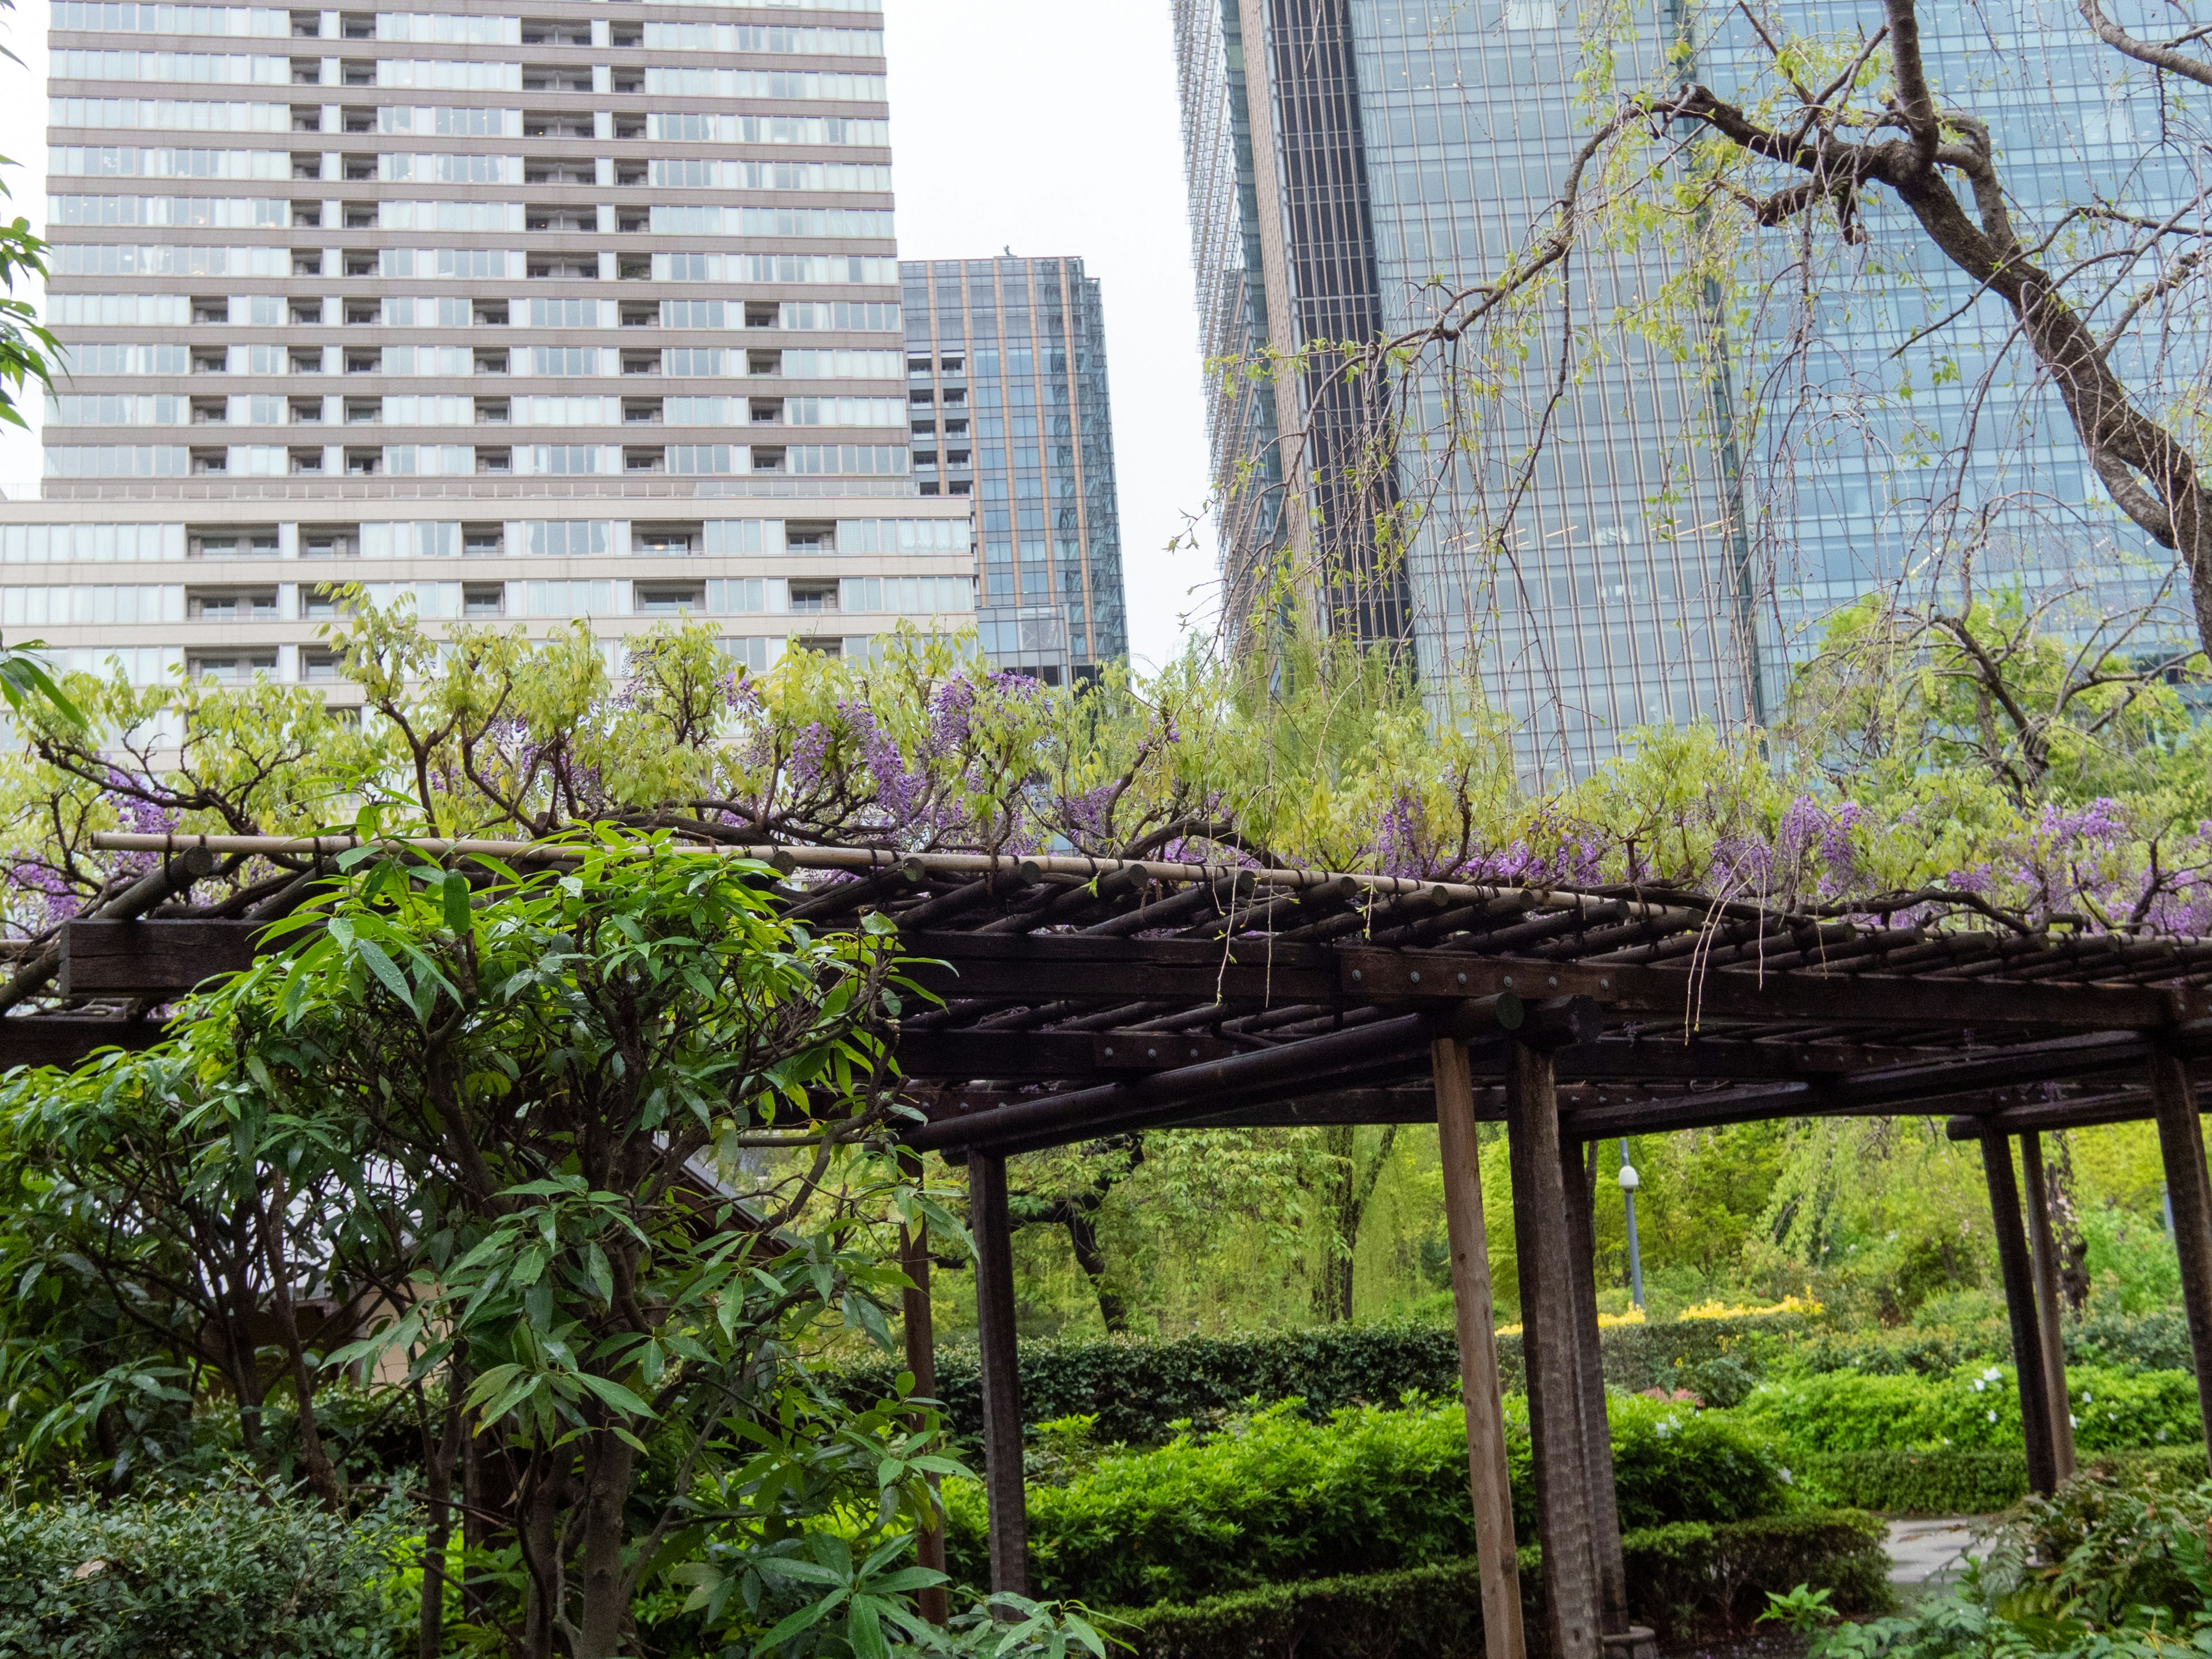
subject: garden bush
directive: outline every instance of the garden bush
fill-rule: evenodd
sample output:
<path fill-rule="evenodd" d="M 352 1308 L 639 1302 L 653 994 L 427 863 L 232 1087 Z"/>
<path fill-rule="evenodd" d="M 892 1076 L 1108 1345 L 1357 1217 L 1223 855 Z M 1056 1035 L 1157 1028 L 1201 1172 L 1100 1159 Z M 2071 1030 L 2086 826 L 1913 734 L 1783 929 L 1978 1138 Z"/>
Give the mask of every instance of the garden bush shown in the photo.
<path fill-rule="evenodd" d="M 1746 1416 L 1774 1427 L 1796 1454 L 1934 1449 L 1948 1446 L 1997 1449 L 2021 1446 L 2022 1428 L 2014 1376 L 2009 1365 L 1969 1365 L 1940 1380 L 1909 1374 L 1872 1376 L 1840 1371 L 1819 1373 L 1763 1384 L 1739 1408 Z M 2083 1453 L 2202 1442 L 2203 1431 L 2195 1379 L 2188 1373 L 2085 1366 L 2069 1370 L 2068 1381 L 2077 1445 Z"/>
<path fill-rule="evenodd" d="M 162 1493 L 99 1507 L 82 1502 L 0 1506 L 0 1656 L 12 1659 L 369 1659 L 399 1651 L 404 1615 L 388 1615 L 378 1584 L 392 1572 L 380 1528 L 350 1523 L 301 1499 L 250 1482 L 218 1483 L 187 1494 Z"/>
<path fill-rule="evenodd" d="M 1292 1402 L 1262 1411 L 1206 1439 L 1185 1437 L 1150 1452 L 1107 1454 L 1059 1486 L 1032 1486 L 1028 1502 L 1033 1583 L 1042 1596 L 1078 1596 L 1094 1605 L 1140 1606 L 1164 1601 L 1190 1601 L 1243 1589 L 1313 1577 L 1326 1571 L 1381 1572 L 1465 1555 L 1474 1548 L 1463 1410 L 1456 1403 L 1424 1402 L 1397 1410 L 1350 1407 L 1319 1425 L 1297 1416 Z M 1632 1528 L 1686 1521 L 1739 1521 L 1775 1512 L 1788 1498 L 1780 1455 L 1771 1439 L 1728 1416 L 1617 1395 L 1609 1401 L 1623 1526 Z M 946 1486 L 948 1553 L 956 1578 L 980 1583 L 987 1560 L 983 1498 L 975 1485 L 957 1481 Z M 1521 1536 L 1534 1535 L 1526 1405 L 1517 1395 L 1507 1402 L 1508 1449 Z"/>
<path fill-rule="evenodd" d="M 1104 1443 L 1159 1444 L 1172 1437 L 1180 1421 L 1211 1426 L 1250 1404 L 1297 1398 L 1316 1420 L 1347 1406 L 1394 1404 L 1409 1394 L 1445 1395 L 1459 1387 L 1459 1355 L 1455 1331 L 1440 1324 L 1331 1325 L 1294 1332 L 1167 1340 L 1024 1340 L 1018 1352 L 1023 1412 L 1030 1425 L 1077 1415 L 1096 1418 L 1097 1436 Z M 1601 1336 L 1607 1384 L 1632 1391 L 1685 1387 L 1705 1398 L 1718 1364 L 1749 1382 L 1809 1326 L 1800 1314 L 1610 1327 Z M 937 1351 L 938 1388 L 952 1432 L 972 1440 L 981 1433 L 978 1357 L 974 1348 L 950 1345 Z M 838 1374 L 840 1391 L 854 1402 L 870 1404 L 891 1390 L 899 1366 L 888 1361 L 849 1366 Z M 1518 1334 L 1498 1339 L 1500 1364 L 1510 1390 L 1522 1387 L 1522 1344 Z"/>
<path fill-rule="evenodd" d="M 1131 1644 L 1137 1659 L 1473 1659 L 1483 1652 L 1479 1571 L 1471 1558 L 1396 1571 L 1268 1585 L 1189 1603 L 1163 1604 L 1123 1613 L 1113 1633 Z M 1672 1639 L 1740 1629 L 1772 1593 L 1803 1583 L 1831 1591 L 1833 1606 L 1851 1613 L 1881 1612 L 1889 1603 L 1881 1521 L 1853 1512 L 1814 1512 L 1733 1522 L 1688 1523 L 1632 1532 L 1623 1539 L 1628 1583 L 1635 1616 Z M 1533 1547 L 1520 1553 L 1529 1651 L 1541 1650 L 1540 1558 Z"/>
<path fill-rule="evenodd" d="M 1887 1449 L 1821 1454 L 1795 1459 L 1792 1477 L 1809 1501 L 1910 1515 L 1990 1514 L 2018 1503 L 2029 1492 L 2024 1450 L 1954 1448 L 1924 1450 Z M 2173 1486 L 2206 1479 L 2207 1449 L 2200 1444 L 2106 1453 L 2084 1463 L 2110 1471 L 2121 1480 Z"/>
<path fill-rule="evenodd" d="M 1759 1345 L 1758 1354 L 1771 1372 L 1795 1374 L 1847 1370 L 1875 1375 L 1916 1375 L 1942 1378 L 1969 1364 L 2008 1364 L 2012 1358 L 2009 1326 L 2001 1314 L 1974 1319 L 1920 1321 L 1892 1328 L 1808 1328 L 1785 1343 Z M 2062 1323 L 2064 1348 L 2069 1366 L 2111 1366 L 2194 1371 L 2194 1361 L 2185 1316 L 2178 1308 L 2130 1314 L 2094 1304 L 2086 1316 Z"/>

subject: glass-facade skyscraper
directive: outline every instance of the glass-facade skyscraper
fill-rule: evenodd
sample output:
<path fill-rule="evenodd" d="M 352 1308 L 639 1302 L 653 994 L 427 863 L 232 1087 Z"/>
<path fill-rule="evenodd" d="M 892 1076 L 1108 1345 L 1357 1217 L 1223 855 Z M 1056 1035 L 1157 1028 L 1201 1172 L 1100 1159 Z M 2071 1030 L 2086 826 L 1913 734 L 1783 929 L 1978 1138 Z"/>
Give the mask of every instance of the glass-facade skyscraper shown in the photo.
<path fill-rule="evenodd" d="M 2144 544 L 2091 508 L 2077 441 L 2010 335 L 2010 316 L 1944 263 L 1893 204 L 1875 204 L 1877 259 L 1831 256 L 1812 315 L 1790 309 L 1790 233 L 1751 241 L 1747 275 L 1773 278 L 1746 321 L 1718 303 L 1687 319 L 1696 348 L 1682 355 L 1618 320 L 1677 276 L 1659 240 L 1591 239 L 1561 269 L 1517 356 L 1435 352 L 1389 409 L 1353 409 L 1329 343 L 1386 339 L 1425 325 L 1448 296 L 1497 273 L 1544 223 L 1594 118 L 1585 99 L 1589 51 L 1571 0 L 1175 0 L 1201 346 L 1210 363 L 1272 361 L 1273 370 L 1209 375 L 1209 411 L 1225 580 L 1232 607 L 1251 601 L 1264 573 L 1293 571 L 1334 596 L 1314 608 L 1326 624 L 1376 640 L 1410 635 L 1419 674 L 1442 717 L 1468 691 L 1511 720 L 1534 775 L 1584 772 L 1637 725 L 1759 718 L 1820 616 L 1956 538 L 1937 505 L 1985 506 L 1984 532 L 2036 580 Z M 1990 118 L 2012 187 L 2031 212 L 2093 167 L 2139 212 L 2191 198 L 2159 173 L 2185 158 L 2148 158 L 2158 109 L 2146 72 L 2098 46 L 2063 0 L 1999 0 L 1924 11 L 1933 77 Z M 1755 73 L 1761 45 L 1742 18 L 1656 3 L 1607 16 L 1613 74 L 1623 87 L 1659 79 L 1668 52 L 1690 43 L 1693 75 L 1726 94 Z M 1916 330 L 1961 309 L 1949 372 L 1904 392 L 1895 355 Z M 1387 414 L 1401 434 L 1456 434 L 1457 446 L 1401 440 L 1356 501 L 1343 475 Z M 1858 30 L 1856 10 L 1782 0 L 1767 27 L 1802 33 Z M 1953 441 L 1977 409 L 1976 453 L 1962 471 L 1927 465 L 1930 431 Z M 1396 506 L 1418 526 L 1395 570 L 1367 526 Z M 1562 370 L 1563 322 L 1598 341 Z M 2202 328 L 2174 361 L 2201 364 Z"/>
<path fill-rule="evenodd" d="M 973 496 L 976 507 L 981 586 L 978 627 L 981 647 L 994 666 L 1028 672 L 1052 684 L 1093 675 L 1103 664 L 1127 655 L 1127 633 L 1103 324 L 1097 279 L 1086 276 L 1081 258 L 1007 256 L 981 259 L 904 262 L 901 267 L 906 321 L 908 389 L 915 474 L 923 495 Z"/>
<path fill-rule="evenodd" d="M 414 0 L 353 10 L 59 0 L 52 9 L 49 320 L 65 352 L 46 416 L 42 499 L 0 505 L 0 628 L 44 635 L 70 668 L 331 683 L 333 697 L 352 697 L 319 631 L 343 606 L 331 589 L 360 581 L 374 599 L 408 598 L 433 624 L 477 621 L 541 634 L 586 617 L 609 652 L 662 616 L 712 619 L 735 660 L 760 669 L 788 646 L 856 654 L 901 620 L 951 631 L 974 619 L 969 502 L 921 499 L 912 475 L 881 22 L 875 0 L 710 3 L 544 0 L 523 10 Z"/>
<path fill-rule="evenodd" d="M 1273 348 L 1273 374 L 1217 376 L 1210 407 L 1226 585 L 1232 607 L 1247 599 L 1272 561 L 1328 591 L 1316 610 L 1331 626 L 1380 640 L 1409 635 L 1419 675 L 1443 717 L 1471 691 L 1511 719 L 1533 772 L 1555 775 L 1586 769 L 1622 729 L 1650 722 L 1742 719 L 1754 705 L 1748 620 L 1735 576 L 1726 472 L 1711 453 L 1680 453 L 1678 435 L 1711 420 L 1709 394 L 1656 350 L 1628 349 L 1559 396 L 1547 352 L 1504 368 L 1469 446 L 1359 471 L 1384 411 L 1413 430 L 1437 430 L 1450 386 L 1432 378 L 1406 388 L 1411 404 L 1380 412 L 1376 377 L 1354 386 L 1337 374 L 1329 343 L 1394 337 L 1426 320 L 1441 295 L 1503 259 L 1558 193 L 1573 149 L 1576 38 L 1540 0 L 1176 0 L 1176 22 L 1204 351 L 1212 362 Z M 1577 274 L 1577 304 L 1598 307 L 1649 275 L 1632 258 L 1599 258 Z M 1374 547 L 1370 523 L 1394 505 L 1419 509 L 1418 531 L 1399 558 Z"/>

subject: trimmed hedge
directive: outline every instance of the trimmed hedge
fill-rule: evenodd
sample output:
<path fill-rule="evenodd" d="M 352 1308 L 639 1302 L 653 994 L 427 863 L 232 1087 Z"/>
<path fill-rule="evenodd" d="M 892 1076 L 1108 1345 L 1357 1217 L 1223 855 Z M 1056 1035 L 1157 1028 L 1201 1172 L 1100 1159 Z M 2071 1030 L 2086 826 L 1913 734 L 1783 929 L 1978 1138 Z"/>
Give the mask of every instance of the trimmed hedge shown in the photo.
<path fill-rule="evenodd" d="M 1810 1500 L 1905 1515 L 1990 1514 L 2008 1508 L 2027 1495 L 2028 1488 L 2024 1450 L 1956 1448 L 1920 1451 L 1893 1449 L 1834 1453 L 1802 1457 L 1792 1468 L 1800 1491 Z M 2109 1453 L 2083 1463 L 2111 1470 L 2124 1485 L 2148 1476 L 2168 1486 L 2204 1480 L 2208 1474 L 2207 1449 L 2199 1444 Z"/>
<path fill-rule="evenodd" d="M 1469 1553 L 1474 1547 L 1463 1410 L 1457 1403 L 1433 1403 L 1397 1411 L 1356 1407 L 1315 1425 L 1278 1407 L 1203 1442 L 1183 1438 L 1152 1451 L 1109 1454 L 1060 1485 L 1035 1485 L 1028 1496 L 1032 1581 L 1037 1593 L 1114 1606 L 1188 1601 L 1314 1577 L 1328 1570 L 1379 1573 Z M 1680 1522 L 1739 1521 L 1782 1510 L 1789 1497 L 1781 1455 L 1770 1438 L 1729 1417 L 1615 1394 L 1608 1401 L 1621 1519 L 1629 1529 Z M 946 1484 L 948 1570 L 962 1583 L 981 1583 L 988 1561 L 981 1489 L 966 1481 Z M 1534 1534 L 1526 1401 L 1518 1395 L 1507 1401 L 1508 1454 L 1521 1536 Z"/>
<path fill-rule="evenodd" d="M 1306 1414 L 1317 1419 L 1346 1406 L 1395 1404 L 1410 1394 L 1448 1395 L 1460 1384 L 1456 1336 L 1451 1327 L 1392 1323 L 1321 1327 L 1296 1332 L 1158 1340 L 1125 1337 L 1093 1340 L 1024 1340 L 1019 1352 L 1023 1415 L 1032 1425 L 1077 1415 L 1097 1417 L 1096 1436 L 1103 1443 L 1159 1444 L 1171 1438 L 1179 1420 L 1210 1427 L 1252 1402 L 1301 1399 Z M 1607 1384 L 1632 1391 L 1684 1387 L 1723 1404 L 1749 1386 L 1759 1365 L 1807 1327 L 1802 1316 L 1785 1315 L 1611 1328 L 1601 1334 Z M 981 1433 L 979 1357 L 973 1347 L 941 1346 L 936 1355 L 939 1393 L 954 1435 L 973 1440 Z M 871 1405 L 891 1390 L 900 1366 L 887 1360 L 837 1372 L 839 1391 Z M 1499 1358 L 1509 1391 L 1523 1387 L 1522 1346 L 1518 1334 L 1499 1338 Z"/>
<path fill-rule="evenodd" d="M 1391 1572 L 1271 1585 L 1191 1604 L 1164 1605 L 1116 1614 L 1109 1632 L 1132 1644 L 1137 1659 L 1474 1659 L 1483 1652 L 1479 1572 L 1473 1559 L 1463 1559 Z M 1632 1532 L 1622 1540 L 1634 1615 L 1670 1639 L 1742 1629 L 1764 1606 L 1766 1595 L 1804 1583 L 1831 1590 L 1840 1611 L 1878 1613 L 1891 1606 L 1882 1522 L 1860 1512 L 1828 1510 L 1720 1524 L 1686 1523 Z M 1541 1648 L 1540 1555 L 1530 1547 L 1522 1550 L 1519 1561 L 1531 1652 Z"/>
<path fill-rule="evenodd" d="M 396 1639 L 405 1636 L 386 1613 L 377 1584 L 392 1571 L 376 1536 L 307 1502 L 245 1484 L 97 1507 L 82 1502 L 0 1507 L 0 1655 L 8 1659 L 139 1659 L 155 1653 L 179 1659 L 371 1659 L 400 1651 Z"/>
<path fill-rule="evenodd" d="M 2004 1450 L 2021 1444 L 2023 1430 L 2013 1368 L 1969 1365 L 1948 1377 L 1833 1372 L 1796 1376 L 1761 1385 L 1738 1409 L 1742 1415 L 1772 1426 L 1801 1455 L 1954 1447 Z M 2203 1434 L 2196 1379 L 2186 1372 L 2083 1366 L 2069 1370 L 2067 1382 L 2077 1443 L 2084 1453 L 2203 1443 Z"/>

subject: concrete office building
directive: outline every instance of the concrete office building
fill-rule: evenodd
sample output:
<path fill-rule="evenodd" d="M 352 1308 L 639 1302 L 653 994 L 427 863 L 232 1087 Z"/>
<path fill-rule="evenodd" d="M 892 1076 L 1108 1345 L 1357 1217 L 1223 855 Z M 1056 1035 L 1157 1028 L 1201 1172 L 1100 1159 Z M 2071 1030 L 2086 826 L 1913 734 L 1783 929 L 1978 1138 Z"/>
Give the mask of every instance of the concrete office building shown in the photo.
<path fill-rule="evenodd" d="M 1624 728 L 1653 721 L 1741 718 L 1753 705 L 1748 617 L 1739 590 L 1728 473 L 1715 457 L 1673 453 L 1675 438 L 1710 417 L 1706 398 L 1662 354 L 1624 341 L 1622 355 L 1553 404 L 1550 353 L 1534 353 L 1488 408 L 1476 453 L 1431 447 L 1377 471 L 1364 463 L 1385 417 L 1439 431 L 1443 388 L 1431 380 L 1389 408 L 1378 377 L 1343 378 L 1328 343 L 1374 341 L 1420 326 L 1443 289 L 1495 267 L 1553 199 L 1571 155 L 1577 34 L 1546 0 L 1174 0 L 1202 349 L 1209 363 L 1255 359 L 1270 347 L 1298 368 L 1269 376 L 1212 374 L 1209 412 L 1226 588 L 1236 621 L 1276 560 L 1285 561 L 1327 626 L 1374 641 L 1407 641 L 1440 716 L 1455 713 L 1455 674 L 1474 664 L 1482 700 L 1510 715 L 1534 773 L 1556 776 L 1587 769 Z M 1590 316 L 1646 275 L 1628 260 L 1594 254 L 1577 262 L 1577 308 Z M 1402 557 L 1376 549 L 1375 514 L 1417 497 L 1426 516 Z M 1540 429 L 1547 447 L 1508 532 L 1491 526 L 1525 449 Z"/>
<path fill-rule="evenodd" d="M 871 0 L 728 5 L 556 0 L 419 0 L 417 9 L 345 11 L 57 0 L 52 10 L 49 320 L 68 352 L 46 417 L 42 498 L 0 507 L 0 628 L 43 635 L 72 669 L 118 662 L 135 682 L 191 672 L 307 681 L 333 675 L 324 583 L 356 580 L 436 619 L 516 619 L 539 634 L 583 616 L 610 642 L 678 613 L 712 617 L 738 661 L 762 669 L 790 641 L 851 653 L 904 617 L 927 629 L 971 624 L 975 567 L 966 501 L 921 499 L 911 475 L 880 25 Z"/>
<path fill-rule="evenodd" d="M 1008 257 L 902 264 L 915 471 L 922 495 L 972 495 L 977 504 L 981 585 L 979 637 L 993 665 L 1030 673 L 1051 684 L 1095 673 L 1099 665 L 1127 655 L 1127 635 L 1103 318 L 1097 280 L 1085 276 L 1081 258 Z"/>

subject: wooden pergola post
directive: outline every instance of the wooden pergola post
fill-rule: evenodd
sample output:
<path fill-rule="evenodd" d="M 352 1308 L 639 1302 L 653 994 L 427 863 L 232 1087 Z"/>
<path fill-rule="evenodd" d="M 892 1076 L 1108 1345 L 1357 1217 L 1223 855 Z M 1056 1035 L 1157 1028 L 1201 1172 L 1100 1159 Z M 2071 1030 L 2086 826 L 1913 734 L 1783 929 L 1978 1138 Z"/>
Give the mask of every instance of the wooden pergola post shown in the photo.
<path fill-rule="evenodd" d="M 1537 1518 L 1552 1659 L 1597 1659 L 1601 1650 L 1599 1590 L 1590 1522 L 1591 1498 L 1577 1359 L 1571 1241 L 1564 1188 L 1553 1062 L 1551 1053 L 1520 1041 L 1511 1043 L 1506 1073 L 1508 1129 L 1532 1436 Z"/>
<path fill-rule="evenodd" d="M 2012 1160 L 2010 1137 L 1997 1128 L 1983 1133 L 1981 1143 L 2003 1288 L 2008 1312 L 2030 1487 L 2045 1495 L 2056 1489 L 2057 1476 L 2052 1437 L 2050 1394 L 2039 1331 L 2032 1266 Z"/>
<path fill-rule="evenodd" d="M 929 1285 L 931 1263 L 927 1225 L 919 1222 L 901 1230 L 901 1263 L 910 1285 L 902 1292 L 902 1320 L 905 1364 L 913 1377 L 915 1395 L 933 1401 L 939 1397 L 934 1361 L 933 1321 Z M 927 1516 L 916 1535 L 916 1562 L 921 1568 L 942 1572 L 946 1567 L 945 1542 L 941 1522 Z M 949 1621 L 949 1603 L 945 1587 L 939 1585 L 917 1591 L 916 1603 L 924 1618 L 941 1627 Z M 918 1177 L 920 1159 L 910 1153 L 901 1161 Z M 937 1477 L 932 1475 L 928 1483 L 933 1498 L 938 1487 Z"/>
<path fill-rule="evenodd" d="M 2204 1141 L 2194 1089 L 2183 1060 L 2162 1047 L 2154 1052 L 2148 1071 L 2170 1200 L 2185 1306 L 2196 1366 L 2201 1413 L 2208 1432 L 2212 1432 L 2212 1179 L 2208 1179 Z"/>
<path fill-rule="evenodd" d="M 1600 1630 L 1609 1650 L 1617 1646 L 1613 1638 L 1631 1631 L 1621 1532 L 1607 1413 L 1595 1275 L 1594 1198 L 1581 1144 L 1562 1136 L 1559 1152 L 1562 1193 L 1565 1198 L 1576 1380 L 1581 1414 L 1592 1552 L 1596 1577 Z"/>
<path fill-rule="evenodd" d="M 1503 1393 L 1495 1342 L 1495 1322 L 1469 1060 L 1463 1042 L 1447 1038 L 1431 1045 L 1431 1060 L 1468 1449 L 1469 1474 L 1481 1595 L 1486 1659 L 1525 1659 L 1525 1640 L 1503 1411 Z"/>
<path fill-rule="evenodd" d="M 969 1158 L 970 1224 L 976 1250 L 976 1293 L 986 1490 L 991 1564 L 991 1589 L 1024 1595 L 1029 1593 L 1024 1450 L 1006 1161 L 1001 1156 L 976 1152 Z"/>
<path fill-rule="evenodd" d="M 2021 1133 L 2021 1177 L 2026 1190 L 2027 1231 L 2039 1337 L 2049 1405 L 2056 1479 L 2062 1482 L 2073 1476 L 2077 1464 L 2066 1375 L 2058 1284 L 2059 1270 L 2040 1132 L 2028 1130 Z"/>

